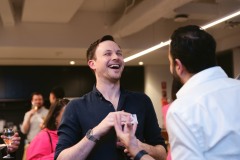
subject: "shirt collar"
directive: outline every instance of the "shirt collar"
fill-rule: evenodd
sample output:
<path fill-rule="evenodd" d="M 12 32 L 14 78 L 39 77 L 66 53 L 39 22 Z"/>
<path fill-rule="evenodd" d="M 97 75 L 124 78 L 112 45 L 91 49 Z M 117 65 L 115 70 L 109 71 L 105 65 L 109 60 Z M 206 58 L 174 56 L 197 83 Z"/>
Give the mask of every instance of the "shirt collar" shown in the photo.
<path fill-rule="evenodd" d="M 212 67 L 199 72 L 192 76 L 182 87 L 176 94 L 177 98 L 187 95 L 191 89 L 195 86 L 199 85 L 207 81 L 209 81 L 220 78 L 226 78 L 228 77 L 221 67 L 217 66 L 216 67 Z"/>
<path fill-rule="evenodd" d="M 94 94 L 96 94 L 98 96 L 103 97 L 102 93 L 96 88 L 96 85 L 94 85 L 93 88 L 93 90 L 92 90 Z M 120 96 L 123 95 L 125 95 L 127 92 L 125 89 L 120 86 Z"/>
<path fill-rule="evenodd" d="M 93 88 L 93 90 L 92 90 L 94 94 L 98 95 L 96 96 L 102 97 L 102 95 L 100 91 L 96 88 L 96 85 L 94 85 Z"/>

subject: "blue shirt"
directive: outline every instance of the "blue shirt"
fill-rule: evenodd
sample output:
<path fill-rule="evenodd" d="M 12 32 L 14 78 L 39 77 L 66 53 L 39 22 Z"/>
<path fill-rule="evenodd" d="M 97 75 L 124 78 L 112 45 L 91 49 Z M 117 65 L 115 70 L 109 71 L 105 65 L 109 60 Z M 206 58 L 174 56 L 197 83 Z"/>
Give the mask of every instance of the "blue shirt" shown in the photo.
<path fill-rule="evenodd" d="M 93 128 L 99 124 L 110 112 L 115 112 L 114 107 L 111 102 L 107 101 L 99 91 L 94 86 L 93 90 L 79 99 L 72 100 L 67 106 L 63 115 L 61 124 L 58 130 L 59 140 L 56 148 L 55 159 L 57 158 L 61 151 L 74 145 L 80 141 L 85 135 L 88 130 Z M 132 92 L 121 89 L 120 99 L 118 104 L 117 111 L 123 110 L 132 114 L 136 114 L 138 121 L 138 125 L 136 133 L 136 137 L 141 141 L 148 144 L 153 145 L 163 145 L 165 148 L 165 143 L 163 138 L 161 136 L 161 130 L 159 127 L 156 115 L 151 101 L 149 97 L 144 94 L 140 93 Z M 101 137 L 100 142 L 99 140 L 87 158 L 89 160 L 112 160 L 123 159 L 124 153 L 116 147 L 116 133 L 113 127 L 105 136 Z"/>

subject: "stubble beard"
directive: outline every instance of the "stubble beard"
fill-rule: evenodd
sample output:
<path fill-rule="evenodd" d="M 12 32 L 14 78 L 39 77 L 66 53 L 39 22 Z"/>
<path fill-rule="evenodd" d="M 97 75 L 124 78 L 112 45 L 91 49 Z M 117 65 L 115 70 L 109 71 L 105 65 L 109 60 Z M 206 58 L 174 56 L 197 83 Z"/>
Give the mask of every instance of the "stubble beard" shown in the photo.
<path fill-rule="evenodd" d="M 183 83 L 181 79 L 176 72 L 175 67 L 174 67 L 172 75 L 174 80 L 178 83 L 182 84 L 183 86 Z"/>

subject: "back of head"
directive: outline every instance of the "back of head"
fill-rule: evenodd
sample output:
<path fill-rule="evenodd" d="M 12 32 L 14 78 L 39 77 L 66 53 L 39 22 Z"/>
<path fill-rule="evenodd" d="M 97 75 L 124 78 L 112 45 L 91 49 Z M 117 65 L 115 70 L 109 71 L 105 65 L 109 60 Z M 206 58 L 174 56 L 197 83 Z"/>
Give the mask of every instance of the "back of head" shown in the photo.
<path fill-rule="evenodd" d="M 92 43 L 89 47 L 87 51 L 87 61 L 88 61 L 95 58 L 95 52 L 98 45 L 102 42 L 109 40 L 115 42 L 113 37 L 110 35 L 106 35 L 101 38 Z"/>
<path fill-rule="evenodd" d="M 61 99 L 65 97 L 65 93 L 63 88 L 61 87 L 56 87 L 52 89 L 51 92 L 52 93 L 55 95 L 56 99 Z"/>
<path fill-rule="evenodd" d="M 44 124 L 44 127 L 49 129 L 50 130 L 57 130 L 56 118 L 57 118 L 61 111 L 67 104 L 70 101 L 67 99 L 59 99 L 54 103 L 52 104 L 50 108 L 47 116 L 45 120 L 43 126 Z"/>
<path fill-rule="evenodd" d="M 181 27 L 174 31 L 174 32 L 171 37 L 170 49 L 170 53 L 173 60 L 178 59 L 181 61 L 181 62 L 186 68 L 189 73 L 197 73 L 203 70 L 211 67 L 216 66 L 216 54 L 215 56 L 216 48 L 216 43 L 213 37 L 208 33 L 199 27 L 194 25 L 188 25 L 190 26 Z"/>

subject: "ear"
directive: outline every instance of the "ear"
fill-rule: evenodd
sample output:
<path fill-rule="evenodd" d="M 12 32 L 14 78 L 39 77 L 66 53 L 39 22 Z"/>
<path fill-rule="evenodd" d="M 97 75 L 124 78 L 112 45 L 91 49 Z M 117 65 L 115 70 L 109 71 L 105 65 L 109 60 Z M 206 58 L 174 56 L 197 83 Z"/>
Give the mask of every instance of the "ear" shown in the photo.
<path fill-rule="evenodd" d="M 95 65 L 95 60 L 89 60 L 88 62 L 88 66 L 93 70 L 95 70 L 96 66 Z"/>
<path fill-rule="evenodd" d="M 184 68 L 185 69 L 183 65 L 179 59 L 175 59 L 175 70 L 177 74 L 181 77 L 181 76 L 184 72 Z"/>

